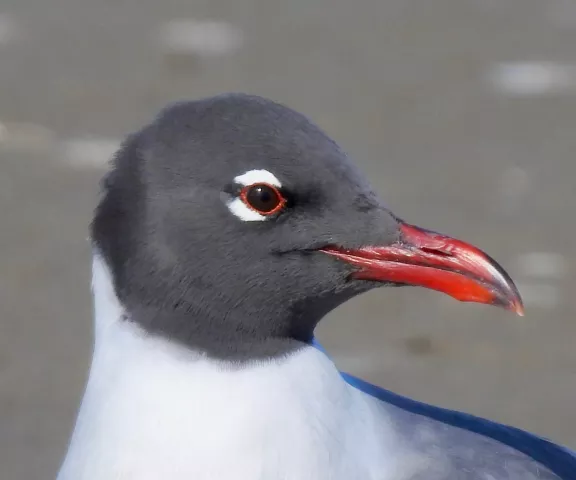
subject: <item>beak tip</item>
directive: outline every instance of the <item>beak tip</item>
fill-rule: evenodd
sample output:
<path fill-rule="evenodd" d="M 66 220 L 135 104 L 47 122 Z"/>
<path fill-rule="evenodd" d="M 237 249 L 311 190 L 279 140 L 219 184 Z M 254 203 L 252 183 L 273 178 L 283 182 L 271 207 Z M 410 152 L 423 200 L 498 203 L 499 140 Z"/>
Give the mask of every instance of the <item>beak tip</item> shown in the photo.
<path fill-rule="evenodd" d="M 521 299 L 519 299 L 510 303 L 509 307 L 508 309 L 513 312 L 517 315 L 521 317 L 525 317 L 525 311 L 523 303 Z"/>

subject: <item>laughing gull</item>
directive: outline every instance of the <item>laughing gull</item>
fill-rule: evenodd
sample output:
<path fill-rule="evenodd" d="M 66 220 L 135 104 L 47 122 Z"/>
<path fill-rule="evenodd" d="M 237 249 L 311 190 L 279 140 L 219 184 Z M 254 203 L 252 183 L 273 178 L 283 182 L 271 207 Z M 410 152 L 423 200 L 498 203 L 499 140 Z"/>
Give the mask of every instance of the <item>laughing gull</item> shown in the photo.
<path fill-rule="evenodd" d="M 517 429 L 409 400 L 340 372 L 314 339 L 315 326 L 329 311 L 358 294 L 383 285 L 414 285 L 441 291 L 460 300 L 496 305 L 521 314 L 523 306 L 512 280 L 493 259 L 467 243 L 408 224 L 388 210 L 337 144 L 304 116 L 275 102 L 245 94 L 229 94 L 169 106 L 150 124 L 128 138 L 116 155 L 92 224 L 95 345 L 88 383 L 59 480 L 525 480 L 576 479 L 576 458 L 567 449 Z"/>

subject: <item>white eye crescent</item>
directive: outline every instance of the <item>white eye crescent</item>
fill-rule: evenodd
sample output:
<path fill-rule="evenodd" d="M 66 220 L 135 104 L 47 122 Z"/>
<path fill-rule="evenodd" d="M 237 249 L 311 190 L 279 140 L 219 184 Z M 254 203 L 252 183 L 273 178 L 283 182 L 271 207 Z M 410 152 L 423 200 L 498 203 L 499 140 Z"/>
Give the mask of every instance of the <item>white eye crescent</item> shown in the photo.
<path fill-rule="evenodd" d="M 234 182 L 238 184 L 243 186 L 247 186 L 259 183 L 263 183 L 272 185 L 278 188 L 278 189 L 282 188 L 282 185 L 275 175 L 268 171 L 263 169 L 253 170 L 248 171 L 241 175 L 235 177 Z"/>

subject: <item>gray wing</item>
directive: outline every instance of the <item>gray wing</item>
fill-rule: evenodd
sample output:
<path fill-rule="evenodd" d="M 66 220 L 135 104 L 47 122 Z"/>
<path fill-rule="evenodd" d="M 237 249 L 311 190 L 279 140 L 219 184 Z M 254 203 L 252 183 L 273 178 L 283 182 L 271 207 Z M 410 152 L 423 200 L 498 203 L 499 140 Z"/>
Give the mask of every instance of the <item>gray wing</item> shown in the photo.
<path fill-rule="evenodd" d="M 419 414 L 411 413 L 390 404 L 380 404 L 386 415 L 391 418 L 396 428 L 398 436 L 408 452 L 407 461 L 419 467 L 408 475 L 407 480 L 561 480 L 558 476 L 532 458 L 517 450 L 496 440 L 470 431 L 443 423 Z"/>

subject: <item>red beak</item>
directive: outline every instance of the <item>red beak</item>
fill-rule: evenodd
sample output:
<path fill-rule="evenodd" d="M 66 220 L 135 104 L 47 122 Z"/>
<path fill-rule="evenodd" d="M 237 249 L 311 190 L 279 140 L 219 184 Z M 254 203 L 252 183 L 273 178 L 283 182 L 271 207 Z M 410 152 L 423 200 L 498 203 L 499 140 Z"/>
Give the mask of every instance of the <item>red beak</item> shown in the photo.
<path fill-rule="evenodd" d="M 402 223 L 400 227 L 401 237 L 399 241 L 389 246 L 368 246 L 353 250 L 335 247 L 327 247 L 320 250 L 359 268 L 353 274 L 353 278 L 403 284 L 423 287 L 443 292 L 461 301 L 489 304 L 506 308 L 522 316 L 524 312 L 522 301 L 519 293 L 511 278 L 499 264 L 479 249 L 464 242 L 410 225 Z"/>

